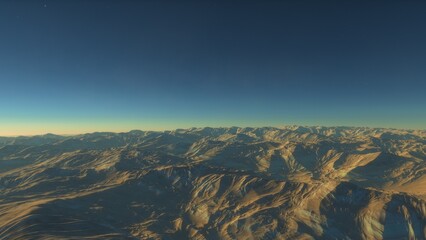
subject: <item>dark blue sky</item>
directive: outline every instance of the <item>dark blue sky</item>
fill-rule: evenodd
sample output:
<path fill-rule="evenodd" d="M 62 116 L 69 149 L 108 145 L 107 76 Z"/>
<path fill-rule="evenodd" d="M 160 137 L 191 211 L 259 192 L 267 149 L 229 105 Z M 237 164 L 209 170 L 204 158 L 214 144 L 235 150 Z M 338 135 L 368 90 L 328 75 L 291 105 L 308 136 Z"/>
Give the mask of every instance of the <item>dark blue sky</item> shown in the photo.
<path fill-rule="evenodd" d="M 42 131 L 73 132 L 99 130 L 155 129 L 196 126 L 228 126 L 232 125 L 255 126 L 277 126 L 287 124 L 376 126 L 406 128 L 426 128 L 426 1 L 277 1 L 148 1 L 33 1 L 1 1 L 0 6 L 0 118 L 3 134 L 13 134 L 24 126 Z"/>

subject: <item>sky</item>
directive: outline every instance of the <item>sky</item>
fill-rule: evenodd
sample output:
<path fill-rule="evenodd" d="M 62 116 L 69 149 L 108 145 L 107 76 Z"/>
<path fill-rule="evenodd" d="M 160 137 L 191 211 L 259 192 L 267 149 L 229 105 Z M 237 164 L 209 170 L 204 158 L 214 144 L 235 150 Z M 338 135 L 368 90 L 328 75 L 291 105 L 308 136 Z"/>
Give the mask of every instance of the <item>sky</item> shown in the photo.
<path fill-rule="evenodd" d="M 47 133 L 68 134 L 99 131 L 157 130 L 209 126 L 281 126 L 285 125 L 356 126 L 426 129 L 426 1 L 202 1 L 140 1 L 42 0 L 12 1 L 0 1 L 0 135 L 30 135 Z"/>

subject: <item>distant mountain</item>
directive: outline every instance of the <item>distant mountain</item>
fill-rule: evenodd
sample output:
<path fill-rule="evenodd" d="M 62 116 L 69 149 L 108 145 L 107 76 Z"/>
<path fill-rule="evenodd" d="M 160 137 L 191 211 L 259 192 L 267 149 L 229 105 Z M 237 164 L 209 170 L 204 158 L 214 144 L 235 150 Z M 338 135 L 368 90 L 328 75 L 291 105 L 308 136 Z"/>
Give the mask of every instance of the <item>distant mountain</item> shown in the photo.
<path fill-rule="evenodd" d="M 291 126 L 282 128 L 195 128 L 161 132 L 145 131 L 133 131 L 126 133 L 97 133 L 69 136 L 46 135 L 30 137 L 0 138 L 0 239 L 236 239 L 426 239 L 426 131 L 376 128 Z"/>

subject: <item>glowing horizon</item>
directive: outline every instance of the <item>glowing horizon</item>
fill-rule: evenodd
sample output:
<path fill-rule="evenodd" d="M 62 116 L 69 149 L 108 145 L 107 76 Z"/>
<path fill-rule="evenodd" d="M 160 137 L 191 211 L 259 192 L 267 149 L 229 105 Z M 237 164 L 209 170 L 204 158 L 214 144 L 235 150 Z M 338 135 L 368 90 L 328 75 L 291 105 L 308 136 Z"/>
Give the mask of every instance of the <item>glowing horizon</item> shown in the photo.
<path fill-rule="evenodd" d="M 348 127 L 390 128 L 400 129 L 421 130 L 426 130 L 420 126 L 422 125 L 410 127 L 394 125 L 384 125 L 377 124 L 367 125 L 360 123 L 345 124 L 329 121 L 326 123 L 318 123 L 306 121 L 300 123 L 292 121 L 284 122 L 271 122 L 267 123 L 259 122 L 229 121 L 202 121 L 198 122 L 194 121 L 163 121 L 158 119 L 149 121 L 139 120 L 128 121 L 124 120 L 118 121 L 95 120 L 82 122 L 65 121 L 63 122 L 41 121 L 37 121 L 30 123 L 26 121 L 4 122 L 0 121 L 0 137 L 30 136 L 47 134 L 66 135 L 76 135 L 97 132 L 113 132 L 117 133 L 124 132 L 128 132 L 132 130 L 153 131 L 165 131 L 169 130 L 207 127 L 277 127 L 277 128 L 296 125 L 299 126 L 312 126 L 335 127 L 343 126 Z"/>

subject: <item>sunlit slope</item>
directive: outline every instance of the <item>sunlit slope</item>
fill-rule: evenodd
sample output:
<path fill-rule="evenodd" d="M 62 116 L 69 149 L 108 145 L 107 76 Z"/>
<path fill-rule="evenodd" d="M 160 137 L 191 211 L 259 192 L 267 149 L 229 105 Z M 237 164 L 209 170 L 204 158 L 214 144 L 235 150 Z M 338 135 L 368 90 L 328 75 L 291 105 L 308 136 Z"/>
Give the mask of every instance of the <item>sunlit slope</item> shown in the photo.
<path fill-rule="evenodd" d="M 198 128 L 161 132 L 97 133 L 68 137 L 51 135 L 23 138 L 3 138 L 0 148 L 0 239 L 426 239 L 426 133 L 422 131 L 384 129 L 304 127 L 293 126 L 285 128 Z"/>

